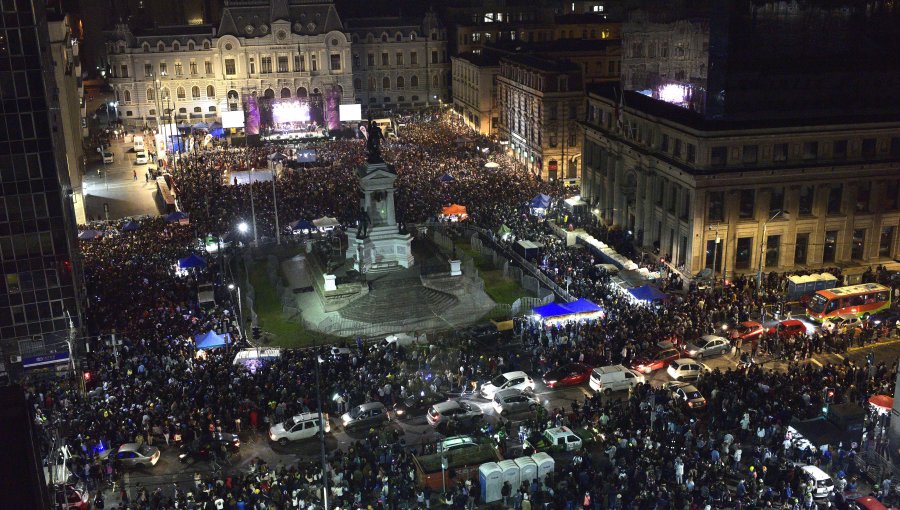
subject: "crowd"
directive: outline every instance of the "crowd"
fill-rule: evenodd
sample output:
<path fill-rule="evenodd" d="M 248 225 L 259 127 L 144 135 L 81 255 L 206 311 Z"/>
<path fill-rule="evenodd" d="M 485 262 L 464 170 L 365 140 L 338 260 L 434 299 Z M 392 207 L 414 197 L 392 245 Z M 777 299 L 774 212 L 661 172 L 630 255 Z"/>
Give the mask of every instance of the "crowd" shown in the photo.
<path fill-rule="evenodd" d="M 527 354 L 486 352 L 471 340 L 434 341 L 427 347 L 386 349 L 351 346 L 349 355 L 333 356 L 328 349 L 291 351 L 253 372 L 232 363 L 234 346 L 198 354 L 192 338 L 211 329 L 241 341 L 227 266 L 219 256 L 205 256 L 205 267 L 178 271 L 177 260 L 199 251 L 198 234 L 226 232 L 250 216 L 250 186 L 261 237 L 275 233 L 272 183 L 235 184 L 234 172 L 267 167 L 274 151 L 291 154 L 289 147 L 235 147 L 224 144 L 183 154 L 173 170 L 181 206 L 190 213 L 190 224 L 145 218 L 136 231 L 124 231 L 116 224 L 94 224 L 102 236 L 82 243 L 88 296 L 88 328 L 96 333 L 83 369 L 91 375 L 83 390 L 73 381 L 31 380 L 27 388 L 49 442 L 54 432 L 73 448 L 72 470 L 92 489 L 121 479 L 121 468 L 109 454 L 122 442 L 161 444 L 195 439 L 216 430 L 264 438 L 268 427 L 298 413 L 322 409 L 335 417 L 350 406 L 374 400 L 390 405 L 424 389 L 455 394 L 505 371 L 531 363 L 535 376 L 571 360 L 595 366 L 630 362 L 662 339 L 685 340 L 742 320 L 776 295 L 779 278 L 767 279 L 767 292 L 757 293 L 752 280 L 737 278 L 729 288 L 681 288 L 680 275 L 654 257 L 638 261 L 664 274 L 664 286 L 684 291 L 661 308 L 635 303 L 613 288 L 611 277 L 589 251 L 565 247 L 546 222 L 529 214 L 528 201 L 539 192 L 562 198 L 564 191 L 557 183 L 540 182 L 508 158 L 499 146 L 451 123 L 406 119 L 404 131 L 384 144 L 384 157 L 397 171 L 397 215 L 401 222 L 429 221 L 449 202 L 466 205 L 472 221 L 494 232 L 505 224 L 512 236 L 495 240 L 502 248 L 517 239 L 539 240 L 545 247 L 538 265 L 547 277 L 576 296 L 589 298 L 604 307 L 603 319 L 551 327 L 519 323 Z M 807 506 L 807 488 L 787 461 L 819 463 L 853 476 L 855 450 L 849 444 L 830 452 L 801 451 L 783 442 L 790 419 L 812 417 L 821 407 L 821 390 L 827 385 L 840 388 L 837 401 L 863 403 L 872 392 L 891 393 L 896 366 L 843 364 L 816 368 L 796 362 L 821 349 L 841 349 L 850 341 L 841 335 L 816 335 L 795 344 L 764 342 L 752 348 L 792 360 L 787 374 L 756 367 L 706 374 L 697 386 L 710 401 L 706 415 L 691 414 L 669 402 L 666 392 L 643 386 L 618 403 L 596 396 L 530 420 L 525 426 L 535 432 L 560 424 L 592 428 L 600 439 L 601 451 L 577 457 L 551 477 L 506 490 L 508 503 L 518 508 L 647 508 Z M 254 459 L 248 471 L 227 470 L 197 476 L 193 487 L 120 486 L 121 509 L 203 508 L 254 509 L 321 508 L 322 469 L 317 462 L 274 467 Z M 326 471 L 331 508 L 425 508 L 433 498 L 427 490 L 416 488 L 411 457 L 424 446 L 407 442 L 389 428 L 367 431 L 348 448 L 329 452 Z M 275 182 L 281 226 L 295 220 L 334 216 L 349 226 L 357 214 L 359 192 L 355 172 L 365 159 L 363 143 L 354 139 L 313 143 L 319 162 L 293 169 L 286 165 Z M 454 508 L 472 507 L 480 493 L 476 482 L 453 489 L 443 501 Z M 216 303 L 202 308 L 196 297 L 199 284 L 214 282 Z M 318 401 L 314 375 L 318 358 L 325 399 Z M 113 330 L 122 344 L 112 348 L 104 342 Z M 611 239 L 622 246 L 629 239 L 614 231 Z M 499 168 L 484 168 L 488 161 L 499 162 Z"/>

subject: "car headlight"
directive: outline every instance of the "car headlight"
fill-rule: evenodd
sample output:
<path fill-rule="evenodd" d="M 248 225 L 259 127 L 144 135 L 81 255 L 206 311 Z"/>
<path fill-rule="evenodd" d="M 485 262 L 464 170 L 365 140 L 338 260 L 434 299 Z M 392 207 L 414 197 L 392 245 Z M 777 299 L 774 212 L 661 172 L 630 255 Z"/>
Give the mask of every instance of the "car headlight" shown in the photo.
<path fill-rule="evenodd" d="M 399 415 L 402 415 L 406 412 L 402 409 L 398 409 L 394 412 Z"/>
<path fill-rule="evenodd" d="M 546 380 L 546 385 L 550 386 L 554 385 L 559 381 L 555 380 L 548 380 L 547 382 Z"/>

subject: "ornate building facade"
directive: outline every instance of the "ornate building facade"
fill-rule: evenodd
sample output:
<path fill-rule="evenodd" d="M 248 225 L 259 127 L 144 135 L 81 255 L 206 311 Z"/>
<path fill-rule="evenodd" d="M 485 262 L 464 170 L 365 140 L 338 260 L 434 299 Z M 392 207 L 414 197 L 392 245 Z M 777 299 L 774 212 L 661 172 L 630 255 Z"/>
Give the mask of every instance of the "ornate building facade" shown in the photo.
<path fill-rule="evenodd" d="M 447 102 L 450 83 L 450 64 L 447 47 L 447 33 L 434 12 L 430 11 L 421 19 L 411 19 L 396 17 L 360 18 L 348 20 L 347 27 L 351 34 L 353 85 L 356 95 L 356 101 L 362 104 L 364 110 L 404 110 L 415 109 Z"/>
<path fill-rule="evenodd" d="M 333 4 L 326 0 L 231 0 L 226 2 L 218 29 L 208 25 L 162 27 L 136 33 L 121 23 L 109 34 L 107 46 L 110 81 L 117 95 L 121 117 L 127 122 L 138 124 L 155 123 L 159 112 L 174 111 L 175 121 L 214 120 L 222 110 L 241 110 L 241 97 L 246 94 L 282 98 L 305 98 L 333 91 L 339 94 L 343 103 L 354 103 L 350 61 L 351 50 L 350 35 L 346 32 Z"/>

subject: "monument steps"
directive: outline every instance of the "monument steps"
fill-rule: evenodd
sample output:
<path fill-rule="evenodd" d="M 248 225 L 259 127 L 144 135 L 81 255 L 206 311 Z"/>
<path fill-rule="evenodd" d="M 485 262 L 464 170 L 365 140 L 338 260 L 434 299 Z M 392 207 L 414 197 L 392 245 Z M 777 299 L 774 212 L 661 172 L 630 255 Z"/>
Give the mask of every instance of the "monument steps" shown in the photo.
<path fill-rule="evenodd" d="M 374 323 L 394 321 L 399 319 L 408 320 L 432 318 L 460 302 L 456 296 L 423 286 L 419 278 L 404 277 L 406 278 L 389 278 L 373 281 L 370 292 L 339 310 L 339 314 L 343 318 L 366 323 Z"/>

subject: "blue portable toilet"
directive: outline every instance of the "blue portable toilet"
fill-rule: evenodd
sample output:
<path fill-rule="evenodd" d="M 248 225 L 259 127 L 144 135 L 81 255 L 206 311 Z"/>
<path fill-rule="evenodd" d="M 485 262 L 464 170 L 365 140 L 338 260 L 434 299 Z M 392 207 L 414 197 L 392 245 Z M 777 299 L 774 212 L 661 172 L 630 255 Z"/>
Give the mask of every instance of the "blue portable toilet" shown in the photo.
<path fill-rule="evenodd" d="M 501 493 L 502 483 L 501 475 L 502 471 L 496 462 L 483 463 L 479 468 L 479 474 L 481 490 L 481 498 L 483 502 L 488 503 L 499 501 L 502 497 Z"/>

